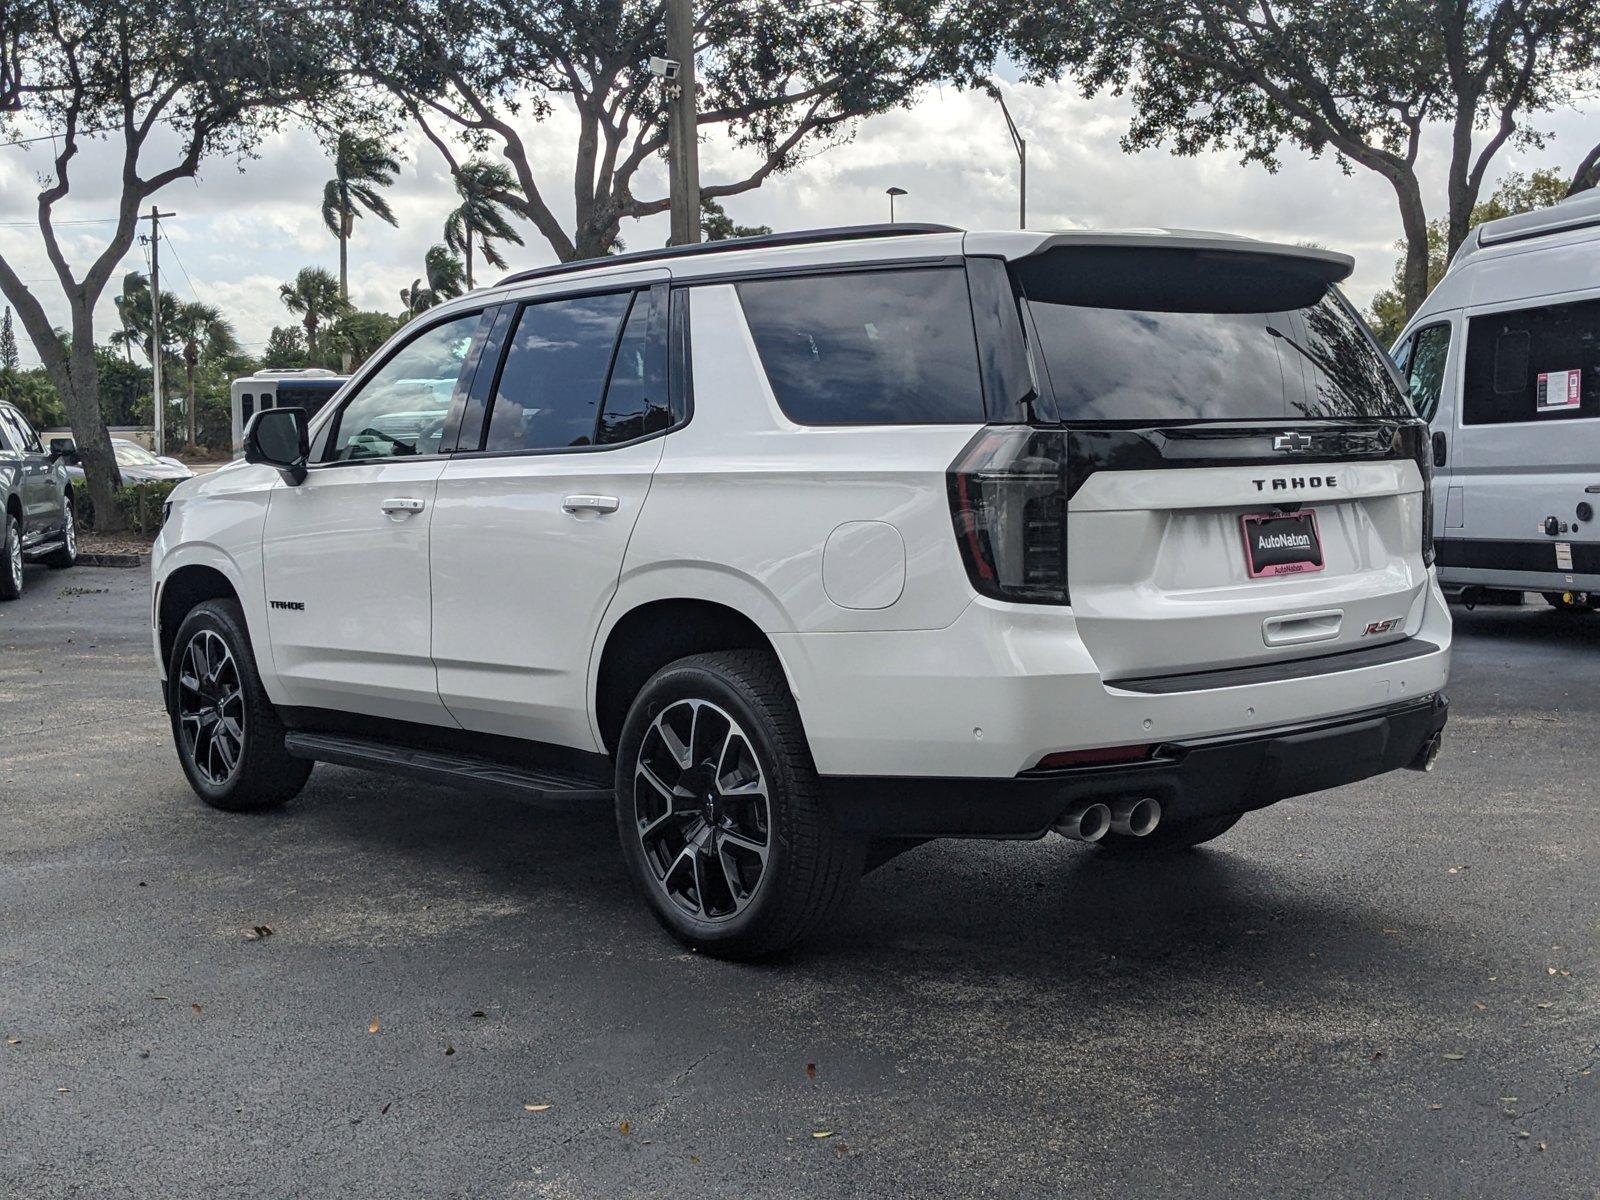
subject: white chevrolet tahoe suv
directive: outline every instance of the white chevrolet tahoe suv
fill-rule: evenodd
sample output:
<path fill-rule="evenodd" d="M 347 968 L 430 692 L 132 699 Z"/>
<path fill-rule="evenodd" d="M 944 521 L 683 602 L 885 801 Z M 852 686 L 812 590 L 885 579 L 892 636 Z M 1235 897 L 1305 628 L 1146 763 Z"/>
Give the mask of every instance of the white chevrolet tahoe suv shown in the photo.
<path fill-rule="evenodd" d="M 614 802 L 627 869 L 660 921 L 686 944 L 745 958 L 790 945 L 841 907 L 863 870 L 931 837 L 1037 838 L 1051 831 L 1124 854 L 1175 850 L 1217 837 L 1254 808 L 1391 770 L 1431 765 L 1445 720 L 1450 621 L 1432 570 L 1428 442 L 1389 362 L 1336 288 L 1352 260 L 1327 251 L 1183 231 L 975 233 L 906 225 L 786 234 L 527 271 L 412 320 L 309 423 L 300 409 L 266 409 L 250 422 L 245 460 L 179 486 L 154 553 L 154 640 L 182 769 L 203 800 L 222 809 L 257 810 L 294 797 L 318 760 L 531 797 Z"/>

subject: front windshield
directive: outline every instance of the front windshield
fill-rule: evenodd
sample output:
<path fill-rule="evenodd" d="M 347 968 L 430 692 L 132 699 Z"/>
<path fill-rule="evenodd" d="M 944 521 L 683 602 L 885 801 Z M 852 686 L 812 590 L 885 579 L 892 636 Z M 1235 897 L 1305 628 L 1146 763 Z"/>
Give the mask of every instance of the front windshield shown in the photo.
<path fill-rule="evenodd" d="M 113 444 L 114 456 L 119 466 L 141 466 L 160 465 L 156 456 L 135 443 L 117 440 Z"/>

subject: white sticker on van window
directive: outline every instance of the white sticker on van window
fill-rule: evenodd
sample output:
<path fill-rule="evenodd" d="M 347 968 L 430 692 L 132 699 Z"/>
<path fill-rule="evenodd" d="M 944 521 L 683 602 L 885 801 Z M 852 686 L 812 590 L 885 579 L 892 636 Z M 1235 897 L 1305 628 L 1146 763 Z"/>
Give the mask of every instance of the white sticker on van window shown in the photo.
<path fill-rule="evenodd" d="M 1536 393 L 1537 411 L 1541 413 L 1564 411 L 1579 408 L 1581 403 L 1581 380 L 1582 374 L 1580 370 L 1569 370 L 1539 373 Z"/>
<path fill-rule="evenodd" d="M 1559 571 L 1569 571 L 1574 570 L 1571 544 L 1566 542 L 1555 543 L 1557 567 Z"/>

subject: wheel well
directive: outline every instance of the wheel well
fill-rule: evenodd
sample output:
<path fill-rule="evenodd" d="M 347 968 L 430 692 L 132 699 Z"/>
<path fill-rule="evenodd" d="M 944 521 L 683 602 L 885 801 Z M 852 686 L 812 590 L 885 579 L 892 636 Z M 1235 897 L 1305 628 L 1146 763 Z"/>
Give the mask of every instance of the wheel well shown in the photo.
<path fill-rule="evenodd" d="M 163 583 L 160 596 L 159 623 L 160 642 L 163 665 L 170 660 L 175 634 L 184 617 L 197 605 L 209 599 L 238 599 L 237 594 L 225 575 L 213 568 L 199 565 L 180 567 L 170 574 Z"/>
<path fill-rule="evenodd" d="M 630 706 L 645 683 L 660 669 L 673 661 L 691 655 L 719 650 L 753 648 L 775 652 L 768 638 L 753 621 L 738 611 L 708 600 L 676 599 L 650 602 L 627 613 L 610 632 L 599 664 L 596 693 L 596 715 L 606 751 L 614 753 Z"/>
<path fill-rule="evenodd" d="M 21 523 L 23 516 L 22 508 L 19 498 L 15 493 L 7 497 L 6 508 L 6 512 L 15 517 Z"/>

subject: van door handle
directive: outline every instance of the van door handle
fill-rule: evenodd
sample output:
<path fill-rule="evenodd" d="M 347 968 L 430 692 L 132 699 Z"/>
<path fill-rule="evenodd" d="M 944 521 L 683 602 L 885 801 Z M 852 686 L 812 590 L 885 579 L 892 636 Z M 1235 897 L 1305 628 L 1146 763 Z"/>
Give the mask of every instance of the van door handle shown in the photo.
<path fill-rule="evenodd" d="M 564 498 L 561 506 L 565 512 L 574 514 L 587 511 L 603 514 L 616 512 L 620 506 L 619 498 L 613 496 L 593 495 L 571 495 Z"/>
<path fill-rule="evenodd" d="M 1435 431 L 1432 435 L 1432 451 L 1433 463 L 1436 468 L 1444 467 L 1447 463 L 1448 453 L 1447 439 L 1444 431 Z"/>
<path fill-rule="evenodd" d="M 392 498 L 382 501 L 381 508 L 383 512 L 390 515 L 401 514 L 415 514 L 423 511 L 426 505 L 425 500 L 413 498 Z"/>

